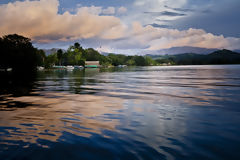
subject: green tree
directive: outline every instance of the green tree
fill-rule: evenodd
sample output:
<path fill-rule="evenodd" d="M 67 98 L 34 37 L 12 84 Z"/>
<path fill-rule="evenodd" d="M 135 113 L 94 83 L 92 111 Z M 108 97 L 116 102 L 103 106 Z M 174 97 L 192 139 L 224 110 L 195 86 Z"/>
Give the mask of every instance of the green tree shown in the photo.
<path fill-rule="evenodd" d="M 57 56 L 59 64 L 60 65 L 62 65 L 63 52 L 60 48 L 58 51 L 57 49 Z"/>
<path fill-rule="evenodd" d="M 67 51 L 66 54 L 65 56 L 64 54 L 65 59 L 66 59 L 65 61 L 67 65 L 79 65 L 83 64 L 82 49 L 78 43 L 76 46 L 76 42 L 74 46 L 70 46 Z"/>
<path fill-rule="evenodd" d="M 124 55 L 118 54 L 120 55 L 114 54 L 109 54 L 108 57 L 111 61 L 112 65 L 116 66 L 126 64 L 126 58 L 128 58 Z"/>
<path fill-rule="evenodd" d="M 74 48 L 80 49 L 81 47 L 81 45 L 77 42 L 75 43 L 74 44 Z"/>
<path fill-rule="evenodd" d="M 45 68 L 50 68 L 55 65 L 58 61 L 57 54 L 50 54 L 52 55 L 48 55 L 46 58 L 45 63 Z"/>
<path fill-rule="evenodd" d="M 140 56 L 134 56 L 134 60 L 136 65 L 139 66 L 146 66 L 147 65 L 144 57 Z"/>
<path fill-rule="evenodd" d="M 132 59 L 128 59 L 130 60 L 127 60 L 126 64 L 129 66 L 134 66 L 135 65 L 135 61 Z"/>
<path fill-rule="evenodd" d="M 101 54 L 97 51 L 92 48 L 89 48 L 85 50 L 84 58 L 88 61 L 99 61 L 101 58 Z"/>
<path fill-rule="evenodd" d="M 36 49 L 37 57 L 37 65 L 40 66 L 44 66 L 44 65 L 46 58 L 45 52 L 41 49 L 40 50 Z"/>
<path fill-rule="evenodd" d="M 145 58 L 145 65 L 148 66 L 155 65 L 156 64 L 154 60 L 150 57 L 148 56 L 143 57 Z"/>

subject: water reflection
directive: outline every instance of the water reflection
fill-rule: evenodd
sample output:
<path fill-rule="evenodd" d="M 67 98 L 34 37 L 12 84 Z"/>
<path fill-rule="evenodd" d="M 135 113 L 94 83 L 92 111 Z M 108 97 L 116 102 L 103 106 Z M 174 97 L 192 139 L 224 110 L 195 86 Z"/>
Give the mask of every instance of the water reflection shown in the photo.
<path fill-rule="evenodd" d="M 28 91 L 14 96 L 14 90 L 2 92 L 0 98 L 0 157 L 7 159 L 30 157 L 29 159 L 45 159 L 50 156 L 54 159 L 64 159 L 67 155 L 72 159 L 230 159 L 238 159 L 236 148 L 240 148 L 239 110 L 240 82 L 240 66 L 169 66 L 167 67 L 142 67 L 99 69 L 76 70 L 71 72 L 60 70 L 39 72 L 37 78 L 24 88 Z M 12 153 L 16 153 L 11 158 Z"/>
<path fill-rule="evenodd" d="M 43 96 L 19 97 L 11 97 L 11 100 L 15 102 L 20 102 L 24 104 L 30 104 L 27 109 L 23 108 L 17 108 L 14 114 L 7 114 L 8 109 L 6 112 L 0 112 L 0 127 L 12 127 L 16 128 L 13 131 L 9 130 L 8 131 L 10 135 L 16 132 L 13 136 L 8 137 L 4 137 L 3 140 L 21 140 L 25 142 L 36 143 L 39 138 L 55 142 L 57 142 L 60 137 L 64 131 L 66 131 L 76 135 L 88 137 L 92 134 L 89 133 L 96 133 L 101 134 L 101 130 L 114 130 L 116 125 L 119 123 L 117 119 L 112 119 L 107 117 L 113 115 L 117 116 L 119 114 L 118 112 L 122 107 L 121 101 L 114 99 L 106 97 L 97 97 L 89 95 L 77 95 L 65 93 L 52 92 L 52 93 L 49 92 Z"/>

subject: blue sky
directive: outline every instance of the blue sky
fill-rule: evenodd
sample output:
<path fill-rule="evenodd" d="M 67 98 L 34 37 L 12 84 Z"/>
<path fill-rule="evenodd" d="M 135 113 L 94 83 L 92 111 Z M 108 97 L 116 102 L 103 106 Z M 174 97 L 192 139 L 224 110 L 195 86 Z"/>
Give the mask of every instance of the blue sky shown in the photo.
<path fill-rule="evenodd" d="M 72 43 L 78 41 L 85 47 L 93 47 L 103 52 L 107 52 L 130 53 L 128 54 L 139 53 L 156 52 L 159 50 L 173 47 L 188 46 L 212 48 L 240 49 L 240 34 L 239 30 L 240 26 L 240 0 L 41 0 L 29 1 L 23 0 L 19 1 L 11 0 L 0 0 L 0 14 L 3 15 L 0 19 L 0 35 L 15 33 L 22 34 L 31 38 L 36 46 L 43 48 L 48 48 L 55 47 L 66 48 Z"/>
<path fill-rule="evenodd" d="M 76 6 L 78 4 L 82 4 L 84 6 L 89 6 L 93 5 L 98 6 L 102 6 L 106 7 L 110 6 L 114 6 L 116 7 L 124 5 L 125 6 L 130 4 L 134 1 L 130 0 L 60 0 L 60 5 L 66 7 L 70 8 Z"/>

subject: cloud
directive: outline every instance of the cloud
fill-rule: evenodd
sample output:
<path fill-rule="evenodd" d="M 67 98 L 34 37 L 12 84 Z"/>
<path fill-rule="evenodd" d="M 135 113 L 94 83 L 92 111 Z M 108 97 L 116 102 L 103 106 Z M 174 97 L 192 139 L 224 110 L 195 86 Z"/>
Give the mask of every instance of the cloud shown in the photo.
<path fill-rule="evenodd" d="M 166 11 L 162 11 L 164 12 L 144 12 L 145 14 L 149 14 L 157 16 L 185 16 L 186 14 L 174 12 Z"/>
<path fill-rule="evenodd" d="M 117 13 L 119 14 L 123 14 L 127 12 L 127 8 L 123 7 L 119 7 L 121 8 L 118 8 Z"/>
<path fill-rule="evenodd" d="M 103 11 L 102 7 L 91 6 L 89 7 L 81 7 L 77 8 L 77 11 L 82 13 L 84 13 L 82 12 L 87 13 L 95 15 L 98 15 L 102 13 Z"/>
<path fill-rule="evenodd" d="M 135 0 L 134 4 L 139 7 L 144 6 L 146 8 L 148 8 L 155 11 L 156 10 L 160 10 L 164 8 L 166 7 L 164 6 L 169 6 L 179 8 L 184 6 L 187 2 L 187 0 L 176 0 L 178 1 L 174 0 Z"/>
<path fill-rule="evenodd" d="M 167 25 L 163 25 L 155 23 L 151 24 L 147 24 L 150 25 L 156 28 L 171 28 L 171 26 Z"/>
<path fill-rule="evenodd" d="M 97 48 L 102 48 L 98 46 L 104 46 L 101 50 L 121 51 L 123 54 L 123 51 L 156 51 L 160 49 L 173 47 L 186 46 L 190 46 L 208 48 L 216 48 L 239 49 L 240 43 L 240 39 L 238 38 L 225 37 L 221 35 L 217 36 L 200 29 L 189 29 L 181 30 L 166 28 L 160 24 L 158 26 L 154 25 L 143 25 L 139 22 L 133 22 L 127 26 L 120 18 L 113 16 L 107 16 L 104 14 L 116 14 L 116 10 L 110 7 L 104 9 L 100 6 L 92 6 L 88 7 L 80 6 L 74 14 L 66 11 L 61 15 L 58 10 L 59 4 L 59 0 L 50 0 L 28 1 L 17 2 L 0 5 L 0 13 L 1 17 L 0 24 L 0 36 L 13 33 L 20 34 L 32 38 L 34 42 L 39 44 L 44 43 L 52 43 L 80 41 L 80 43 L 86 46 Z M 117 9 L 117 13 L 122 13 L 126 12 L 123 6 Z M 140 0 L 138 5 L 142 5 L 142 3 L 149 2 L 149 0 L 141 1 Z M 164 1 L 166 4 L 174 1 L 171 0 L 169 1 Z M 153 0 L 156 3 L 160 1 Z M 177 5 L 173 7 L 180 7 Z M 168 13 L 164 12 L 165 14 L 169 15 Z"/>
<path fill-rule="evenodd" d="M 115 8 L 113 7 L 109 7 L 107 8 L 102 10 L 102 13 L 108 15 L 114 15 L 115 13 Z"/>
<path fill-rule="evenodd" d="M 187 16 L 191 13 L 178 10 L 174 10 L 180 8 L 188 8 L 187 4 L 189 0 L 140 0 L 134 0 L 134 1 L 133 5 L 128 7 L 129 9 L 128 16 L 125 17 L 124 20 L 127 23 L 135 21 L 139 21 L 144 25 L 149 24 L 156 23 L 158 18 L 159 19 L 166 21 L 172 21 Z M 161 23 L 161 25 L 170 25 L 165 22 L 158 22 L 159 23 Z M 167 6 L 171 6 L 173 8 L 171 8 Z"/>
<path fill-rule="evenodd" d="M 161 28 L 157 28 L 149 25 L 144 27 L 138 22 L 134 22 L 129 30 L 128 37 L 125 39 L 118 40 L 114 42 L 110 45 L 120 49 L 132 49 L 141 48 L 145 50 L 151 50 L 151 51 L 169 48 L 174 47 L 189 46 L 205 48 L 220 48 L 235 49 L 239 48 L 240 42 L 240 38 L 233 38 L 229 37 L 225 38 L 223 35 L 218 36 L 208 33 L 201 29 L 195 29 L 189 28 L 191 29 L 181 31 L 176 29 Z"/>
<path fill-rule="evenodd" d="M 240 31 L 239 33 L 240 23 L 239 18 L 240 12 L 239 7 L 240 9 L 240 1 L 238 0 L 231 0 L 227 1 L 221 0 L 213 0 L 214 4 L 209 5 L 211 6 L 199 6 L 199 9 L 197 10 L 193 13 L 192 12 L 190 16 L 183 17 L 173 22 L 171 24 L 177 28 L 184 29 L 192 27 L 193 28 L 201 28 L 209 32 L 220 35 L 220 34 L 224 34 L 225 36 L 229 36 L 240 37 Z"/>
<path fill-rule="evenodd" d="M 117 38 L 121 37 L 120 33 L 114 33 L 114 31 L 119 30 L 124 30 L 120 27 L 124 27 L 121 22 L 119 18 L 112 16 L 98 16 L 102 12 L 102 8 L 93 6 L 89 7 L 83 7 L 79 8 L 76 14 L 70 14 L 69 12 L 65 12 L 62 14 L 58 14 L 58 8 L 59 4 L 58 0 L 41 0 L 39 1 L 24 1 L 22 2 L 18 1 L 11 3 L 0 5 L 0 13 L 1 17 L 0 26 L 0 35 L 4 35 L 12 33 L 16 33 L 24 35 L 30 37 L 34 40 L 36 40 L 39 42 L 47 42 L 61 40 L 59 41 L 64 41 L 76 39 L 99 37 L 104 36 L 104 38 L 112 37 Z M 115 36 L 118 35 L 119 37 Z"/>
<path fill-rule="evenodd" d="M 188 12 L 193 12 L 194 10 L 193 9 L 183 8 L 176 8 L 170 7 L 166 5 L 164 7 L 175 11 Z"/>

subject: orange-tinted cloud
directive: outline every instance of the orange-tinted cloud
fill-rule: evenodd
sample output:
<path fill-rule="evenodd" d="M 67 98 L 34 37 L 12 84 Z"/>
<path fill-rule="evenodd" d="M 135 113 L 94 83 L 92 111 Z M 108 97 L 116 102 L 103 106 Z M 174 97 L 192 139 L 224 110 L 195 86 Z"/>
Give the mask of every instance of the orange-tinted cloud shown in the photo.
<path fill-rule="evenodd" d="M 117 10 L 113 7 L 109 7 L 105 9 L 101 7 L 92 6 L 90 7 L 81 7 L 76 10 L 76 13 L 72 14 L 66 11 L 61 15 L 58 10 L 59 4 L 59 0 L 49 0 L 27 1 L 17 2 L 0 5 L 0 36 L 13 33 L 20 34 L 29 37 L 38 43 L 45 42 L 69 41 L 81 39 L 94 39 L 100 42 L 106 49 L 110 48 L 117 49 L 134 49 L 143 48 L 147 50 L 153 50 L 151 51 L 167 48 L 181 46 L 191 46 L 209 48 L 216 48 L 239 49 L 240 43 L 240 38 L 227 38 L 222 35 L 218 36 L 208 33 L 201 29 L 190 29 L 181 31 L 176 29 L 158 28 L 150 26 L 144 26 L 138 22 L 133 22 L 132 25 L 125 25 L 121 19 L 112 15 L 115 14 L 126 13 L 128 9 L 121 7 Z M 140 5 L 142 1 L 139 0 L 137 4 Z M 183 0 L 181 4 L 184 4 L 185 1 Z M 106 16 L 105 14 L 111 15 L 113 16 Z"/>
<path fill-rule="evenodd" d="M 82 38 L 86 38 L 101 37 L 101 35 L 106 33 L 109 29 L 116 28 L 120 29 L 122 25 L 120 19 L 113 16 L 99 16 L 97 12 L 98 12 L 99 8 L 95 7 L 89 8 L 84 7 L 79 9 L 76 14 L 71 14 L 68 12 L 61 14 L 58 13 L 58 8 L 59 4 L 58 0 L 42 0 L 38 1 L 33 1 L 15 2 L 0 6 L 0 13 L 1 17 L 0 26 L 0 35 L 15 33 L 21 34 L 32 38 L 41 42 L 46 42 L 58 40 L 69 40 Z M 96 11 L 95 15 L 93 12 Z"/>

